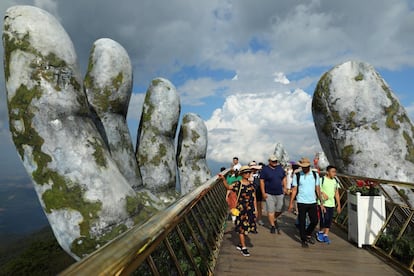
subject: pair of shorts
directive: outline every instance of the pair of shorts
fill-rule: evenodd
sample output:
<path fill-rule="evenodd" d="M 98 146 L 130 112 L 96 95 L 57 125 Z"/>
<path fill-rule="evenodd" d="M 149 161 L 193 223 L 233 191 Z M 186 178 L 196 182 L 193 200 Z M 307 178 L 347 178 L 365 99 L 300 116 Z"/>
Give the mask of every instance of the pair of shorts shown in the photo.
<path fill-rule="evenodd" d="M 266 208 L 268 213 L 281 212 L 282 212 L 283 207 L 284 203 L 284 196 L 283 194 L 279 195 L 275 195 L 267 194 L 266 204 Z"/>
<path fill-rule="evenodd" d="M 327 228 L 331 228 L 332 220 L 333 222 L 334 210 L 336 208 L 332 207 L 325 207 L 326 211 L 325 213 L 322 213 L 321 207 L 318 204 L 318 211 L 320 218 L 320 229 Z"/>

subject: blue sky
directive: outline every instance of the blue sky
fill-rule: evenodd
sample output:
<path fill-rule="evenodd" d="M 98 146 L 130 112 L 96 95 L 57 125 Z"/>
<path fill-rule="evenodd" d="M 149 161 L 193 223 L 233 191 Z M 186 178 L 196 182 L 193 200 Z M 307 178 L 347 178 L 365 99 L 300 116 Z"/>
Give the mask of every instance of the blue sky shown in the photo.
<path fill-rule="evenodd" d="M 3 14 L 8 7 L 15 4 L 28 4 L 40 7 L 55 15 L 71 37 L 78 55 L 80 67 L 84 75 L 90 49 L 94 41 L 103 37 L 109 37 L 123 45 L 129 54 L 134 68 L 134 89 L 128 114 L 131 135 L 134 143 L 144 94 L 152 79 L 160 76 L 169 79 L 176 87 L 182 101 L 182 114 L 189 112 L 197 113 L 204 119 L 209 130 L 208 158 L 211 162 L 227 164 L 235 154 L 241 157 L 241 162 L 246 163 L 253 159 L 264 160 L 272 152 L 277 142 L 282 142 L 293 160 L 306 156 L 312 157 L 320 149 L 312 119 L 310 105 L 315 85 L 322 74 L 337 64 L 350 60 L 360 60 L 370 63 L 377 69 L 394 91 L 413 119 L 414 115 L 414 47 L 414 6 L 411 0 L 376 1 L 306 0 L 208 1 L 178 0 L 174 1 L 146 0 L 135 1 L 83 0 L 60 1 L 48 0 L 1 0 L 0 10 Z M 5 92 L 3 88 L 0 98 L 0 175 L 11 179 L 25 174 L 9 135 Z M 4 87 L 3 71 L 0 73 L 0 84 Z"/>

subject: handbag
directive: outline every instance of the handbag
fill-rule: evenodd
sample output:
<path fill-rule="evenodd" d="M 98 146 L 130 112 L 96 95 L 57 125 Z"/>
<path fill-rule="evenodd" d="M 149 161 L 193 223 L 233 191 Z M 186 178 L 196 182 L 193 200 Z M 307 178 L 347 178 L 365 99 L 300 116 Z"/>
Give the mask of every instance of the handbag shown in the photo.
<path fill-rule="evenodd" d="M 240 183 L 238 195 L 236 200 L 235 203 L 234 207 L 233 208 L 232 207 L 230 211 L 233 216 L 239 216 L 240 212 L 240 210 L 236 207 L 240 196 L 242 186 L 241 188 L 241 185 L 243 184 Z M 234 191 L 233 193 L 235 194 Z"/>

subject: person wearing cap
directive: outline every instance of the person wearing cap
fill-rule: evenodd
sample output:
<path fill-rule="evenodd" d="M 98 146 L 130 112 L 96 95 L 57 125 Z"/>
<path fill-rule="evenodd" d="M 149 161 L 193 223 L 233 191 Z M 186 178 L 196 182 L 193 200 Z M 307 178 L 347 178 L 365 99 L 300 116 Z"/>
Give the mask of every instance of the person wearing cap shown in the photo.
<path fill-rule="evenodd" d="M 317 209 L 317 201 L 316 194 L 320 199 L 321 197 L 319 182 L 319 175 L 315 172 L 311 171 L 311 164 L 309 158 L 303 158 L 297 163 L 303 170 L 293 175 L 292 190 L 289 207 L 289 211 L 293 211 L 293 202 L 296 196 L 298 211 L 299 228 L 302 246 L 305 248 L 309 247 L 308 243 L 314 244 L 315 242 L 312 234 L 318 222 Z M 306 228 L 306 217 L 308 214 L 310 222 L 309 224 Z"/>
<path fill-rule="evenodd" d="M 269 165 L 263 167 L 261 171 L 260 178 L 260 186 L 263 196 L 263 198 L 266 202 L 266 208 L 268 213 L 268 217 L 270 225 L 270 233 L 274 234 L 277 230 L 278 234 L 280 234 L 280 230 L 277 223 L 277 219 L 282 213 L 284 199 L 284 195 L 287 191 L 286 186 L 286 175 L 284 170 L 280 164 L 278 164 L 278 160 L 276 156 L 273 155 L 269 157 Z"/>
<path fill-rule="evenodd" d="M 249 166 L 253 171 L 252 179 L 251 180 L 255 188 L 256 197 L 257 205 L 257 222 L 258 224 L 263 226 L 264 224 L 262 220 L 262 204 L 263 198 L 262 193 L 260 187 L 260 171 L 263 167 L 259 165 L 254 161 L 253 161 L 249 163 Z"/>
<path fill-rule="evenodd" d="M 235 225 L 235 230 L 239 235 L 240 243 L 235 247 L 241 252 L 243 256 L 251 256 L 246 246 L 245 240 L 245 236 L 249 233 L 257 233 L 256 224 L 257 204 L 255 194 L 255 190 L 253 185 L 249 179 L 252 173 L 252 169 L 248 166 L 242 166 L 239 171 L 239 175 L 243 178 L 239 181 L 233 182 L 232 186 L 228 184 L 224 176 L 221 174 L 218 175 L 219 179 L 221 179 L 223 184 L 227 190 L 233 190 L 238 196 L 237 208 L 240 212 L 236 219 Z"/>

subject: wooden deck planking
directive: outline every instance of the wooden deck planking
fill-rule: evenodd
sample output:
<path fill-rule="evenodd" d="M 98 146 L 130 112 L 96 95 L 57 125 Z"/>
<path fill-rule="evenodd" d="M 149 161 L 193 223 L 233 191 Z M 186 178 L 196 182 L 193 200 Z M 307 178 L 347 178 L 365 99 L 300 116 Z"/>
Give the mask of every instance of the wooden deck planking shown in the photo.
<path fill-rule="evenodd" d="M 367 250 L 358 248 L 346 240 L 346 235 L 342 230 L 334 228 L 330 236 L 332 242 L 330 245 L 316 242 L 308 248 L 302 248 L 299 241 L 299 234 L 294 225 L 294 218 L 293 214 L 284 213 L 279 221 L 279 224 L 282 231 L 281 235 L 275 234 L 270 234 L 269 230 L 267 226 L 258 226 L 258 234 L 250 234 L 247 238 L 247 244 L 251 257 L 244 257 L 235 247 L 238 243 L 238 236 L 233 230 L 232 221 L 228 221 L 226 230 L 221 247 L 219 256 L 215 270 L 215 275 L 253 275 L 257 276 L 262 275 L 364 275 L 368 274 L 377 275 L 402 275 L 401 273 Z"/>

